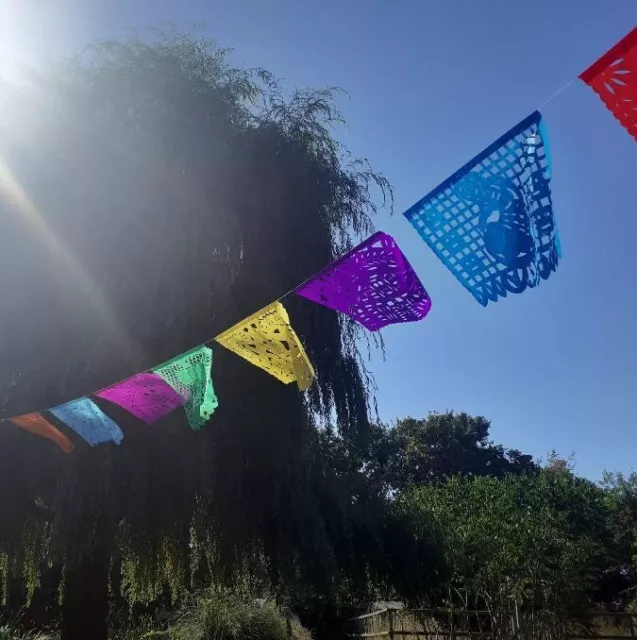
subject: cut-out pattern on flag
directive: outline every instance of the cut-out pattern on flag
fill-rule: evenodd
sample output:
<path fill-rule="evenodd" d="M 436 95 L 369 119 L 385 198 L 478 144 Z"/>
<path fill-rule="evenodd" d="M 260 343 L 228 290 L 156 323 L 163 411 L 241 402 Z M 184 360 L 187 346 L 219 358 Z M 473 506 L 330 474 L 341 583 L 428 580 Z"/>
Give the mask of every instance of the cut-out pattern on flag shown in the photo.
<path fill-rule="evenodd" d="M 536 286 L 556 270 L 560 256 L 560 246 L 553 213 L 550 185 L 551 170 L 546 132 L 539 112 L 535 112 L 504 135 L 408 210 L 404 214 L 427 244 L 456 277 L 483 306 L 510 293 L 521 293 L 527 288 Z"/>
<path fill-rule="evenodd" d="M 633 137 L 637 142 L 637 26 L 585 71 L 580 75 L 581 79 L 597 93 L 606 106 Z"/>
<path fill-rule="evenodd" d="M 212 351 L 204 346 L 199 346 L 174 358 L 152 370 L 161 377 L 185 400 L 184 407 L 189 424 L 192 429 L 198 429 L 205 425 L 219 404 L 215 394 L 211 377 Z"/>
<path fill-rule="evenodd" d="M 73 443 L 57 429 L 46 420 L 41 414 L 37 412 L 10 418 L 10 421 L 20 428 L 55 442 L 65 453 L 70 453 L 76 447 Z"/>
<path fill-rule="evenodd" d="M 344 256 L 334 262 L 296 289 L 296 293 L 317 303 L 347 314 L 372 332 L 391 324 L 418 321 L 425 317 L 431 308 L 431 300 L 411 266 L 392 237 L 382 232 L 377 232 Z"/>
<path fill-rule="evenodd" d="M 238 323 L 217 337 L 216 341 L 254 365 L 261 368 L 286 384 L 296 381 L 300 390 L 304 391 L 311 386 L 314 376 L 314 370 L 296 334 L 290 325 L 288 313 L 280 302 L 275 302 Z"/>
<path fill-rule="evenodd" d="M 182 405 L 189 397 L 189 391 L 184 398 L 167 382 L 157 374 L 145 372 L 134 376 L 100 391 L 94 395 L 108 400 L 122 407 L 136 417 L 148 424 L 152 424 L 159 419 Z"/>
<path fill-rule="evenodd" d="M 56 418 L 65 424 L 92 446 L 111 441 L 119 445 L 123 439 L 123 433 L 117 424 L 105 414 L 101 410 L 93 401 L 86 397 L 83 397 L 55 407 L 49 410 Z"/>

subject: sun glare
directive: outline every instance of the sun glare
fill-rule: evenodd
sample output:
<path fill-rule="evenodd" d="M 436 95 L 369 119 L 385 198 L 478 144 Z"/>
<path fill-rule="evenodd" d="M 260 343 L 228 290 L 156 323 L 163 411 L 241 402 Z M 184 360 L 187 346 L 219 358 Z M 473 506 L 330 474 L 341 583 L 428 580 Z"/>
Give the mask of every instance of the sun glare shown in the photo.
<path fill-rule="evenodd" d="M 42 65 L 48 51 L 33 45 L 37 40 L 43 17 L 35 21 L 34 8 L 28 1 L 21 5 L 19 0 L 0 0 L 0 200 L 4 205 L 1 213 L 17 215 L 30 232 L 30 236 L 53 258 L 55 263 L 77 286 L 88 306 L 92 307 L 103 331 L 110 333 L 126 352 L 137 355 L 138 350 L 94 280 L 50 225 L 45 212 L 40 210 L 23 187 L 18 177 L 10 165 L 7 149 L 24 147 L 28 149 L 37 149 L 38 143 L 47 134 L 46 127 L 51 125 L 51 119 L 39 117 L 38 112 L 47 108 L 46 96 L 32 71 Z M 52 45 L 48 43 L 42 43 L 42 47 Z"/>
<path fill-rule="evenodd" d="M 55 260 L 59 266 L 77 285 L 88 304 L 92 306 L 101 324 L 129 354 L 139 357 L 139 352 L 128 333 L 120 323 L 97 284 L 49 226 L 45 218 L 26 193 L 15 175 L 5 161 L 0 156 L 0 197 L 7 205 L 6 210 L 20 216 L 24 224 L 29 228 L 31 235 Z"/>
<path fill-rule="evenodd" d="M 0 80 L 6 83 L 19 84 L 24 75 L 23 70 L 27 63 L 29 55 L 21 26 L 22 17 L 18 2 L 14 0 L 0 0 Z"/>

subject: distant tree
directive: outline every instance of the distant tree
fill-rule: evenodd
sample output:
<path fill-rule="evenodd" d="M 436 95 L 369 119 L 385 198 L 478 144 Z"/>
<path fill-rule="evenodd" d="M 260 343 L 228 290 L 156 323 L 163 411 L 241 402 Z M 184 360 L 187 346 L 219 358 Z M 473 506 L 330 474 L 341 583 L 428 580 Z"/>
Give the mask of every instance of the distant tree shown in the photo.
<path fill-rule="evenodd" d="M 406 418 L 397 421 L 395 427 L 383 432 L 383 437 L 378 436 L 372 441 L 374 462 L 381 467 L 386 476 L 388 484 L 399 491 L 412 486 L 442 482 L 455 475 L 500 477 L 507 473 L 531 472 L 538 469 L 531 457 L 516 450 L 507 450 L 489 439 L 490 422 L 482 417 L 472 417 L 464 413 L 447 412 L 442 414 L 433 413 L 423 419 Z"/>
<path fill-rule="evenodd" d="M 572 474 L 575 467 L 574 455 L 572 454 L 567 458 L 565 458 L 559 454 L 553 449 L 548 455 L 546 460 L 542 465 L 544 469 L 550 472 L 558 474 Z"/>

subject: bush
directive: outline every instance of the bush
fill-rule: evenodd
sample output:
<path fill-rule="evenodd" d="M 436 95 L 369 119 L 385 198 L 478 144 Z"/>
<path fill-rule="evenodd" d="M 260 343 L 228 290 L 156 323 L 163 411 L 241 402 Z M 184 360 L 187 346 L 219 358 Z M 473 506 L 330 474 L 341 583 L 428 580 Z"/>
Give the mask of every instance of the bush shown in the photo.
<path fill-rule="evenodd" d="M 286 615 L 273 601 L 266 599 L 256 599 L 223 590 L 216 590 L 197 596 L 192 604 L 186 607 L 175 625 L 170 629 L 169 636 L 172 640 L 290 640 L 311 640 L 311 634 L 294 618 L 286 619 Z"/>

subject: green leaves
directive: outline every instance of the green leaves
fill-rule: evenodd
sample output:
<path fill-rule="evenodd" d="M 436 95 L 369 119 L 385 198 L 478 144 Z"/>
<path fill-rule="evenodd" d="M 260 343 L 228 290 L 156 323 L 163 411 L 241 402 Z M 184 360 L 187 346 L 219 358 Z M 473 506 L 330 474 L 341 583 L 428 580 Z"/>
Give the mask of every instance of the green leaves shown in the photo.
<path fill-rule="evenodd" d="M 431 518 L 438 530 L 453 577 L 449 585 L 488 599 L 495 606 L 510 607 L 510 598 L 515 598 L 521 605 L 536 608 L 548 607 L 555 612 L 582 607 L 590 602 L 600 570 L 600 547 L 603 542 L 605 511 L 602 492 L 591 483 L 572 476 L 543 471 L 538 473 L 514 476 L 465 478 L 455 477 L 445 484 L 411 489 L 402 499 L 406 508 L 422 518 Z"/>
<path fill-rule="evenodd" d="M 447 412 L 442 414 L 432 413 L 423 419 L 406 418 L 398 420 L 392 429 L 376 428 L 372 435 L 369 452 L 371 465 L 380 465 L 385 482 L 393 490 L 404 490 L 414 486 L 444 482 L 454 475 L 473 476 L 491 476 L 500 477 L 507 473 L 531 472 L 537 469 L 531 457 L 516 450 L 507 450 L 489 440 L 490 422 L 482 417 L 472 417 L 464 413 Z"/>

